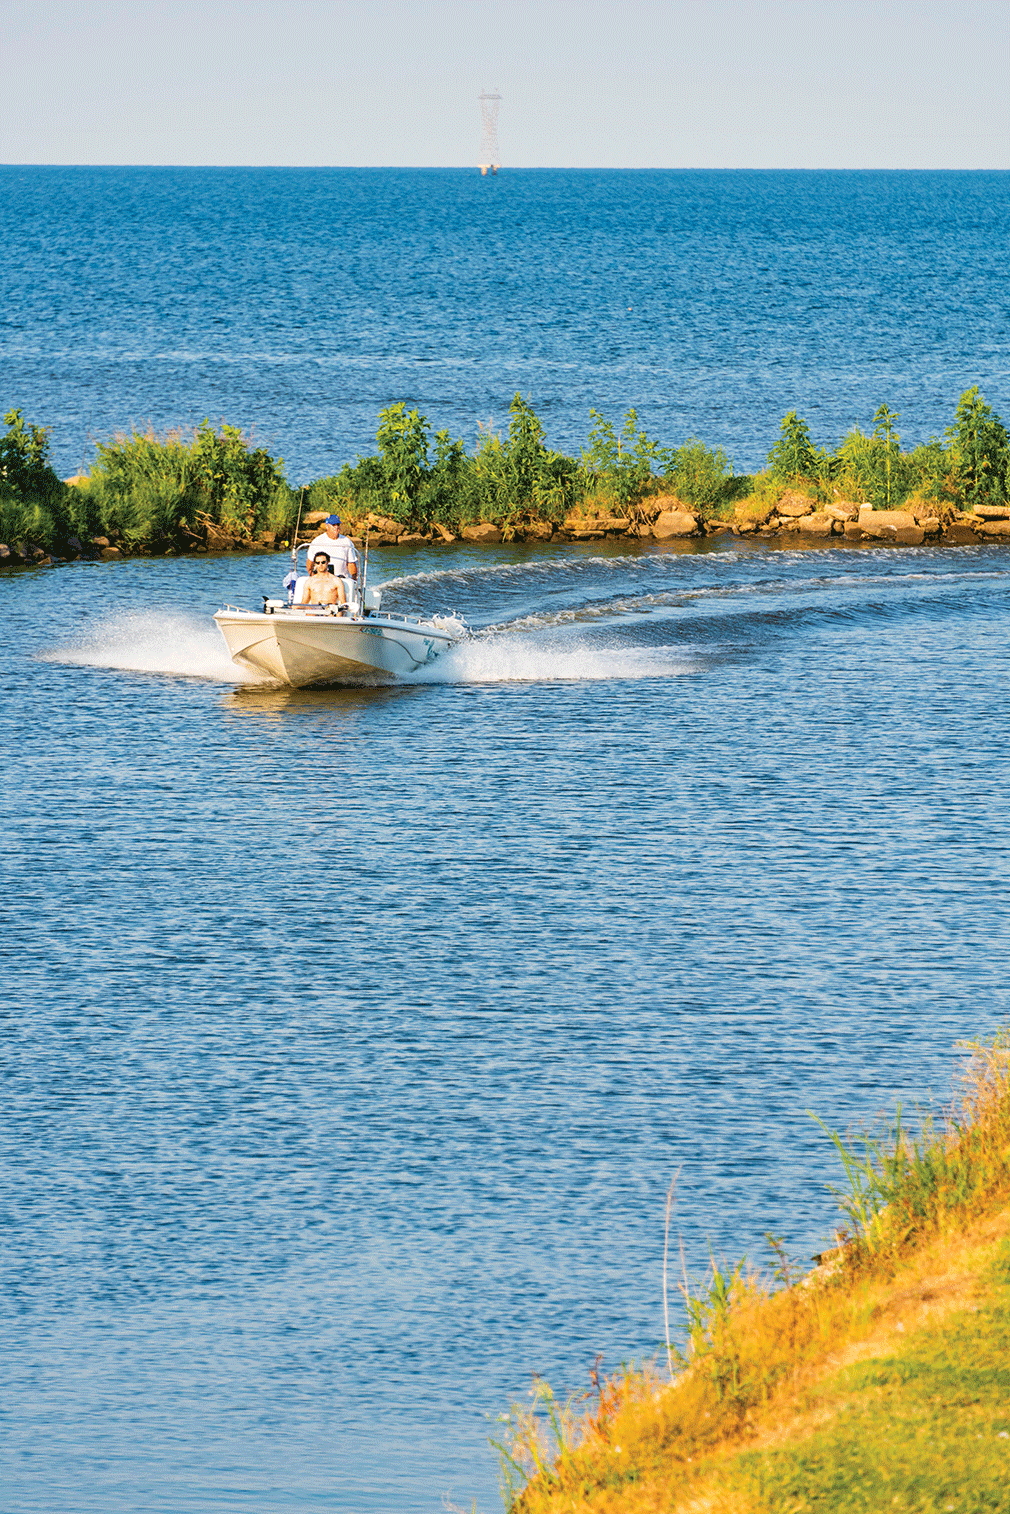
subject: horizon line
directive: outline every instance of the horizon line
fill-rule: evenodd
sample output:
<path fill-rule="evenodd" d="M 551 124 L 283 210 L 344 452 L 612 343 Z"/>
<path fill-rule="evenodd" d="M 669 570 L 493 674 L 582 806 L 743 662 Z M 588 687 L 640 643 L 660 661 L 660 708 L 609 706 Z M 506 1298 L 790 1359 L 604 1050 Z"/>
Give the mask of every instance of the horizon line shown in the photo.
<path fill-rule="evenodd" d="M 1010 167 L 985 166 L 935 167 L 848 165 L 840 166 L 752 165 L 546 165 L 512 164 L 500 165 L 496 173 L 482 177 L 494 178 L 503 172 L 627 173 L 917 173 L 1010 173 Z M 101 162 L 5 162 L 0 162 L 0 169 L 9 168 L 196 170 L 386 172 L 473 172 L 480 169 L 479 163 L 432 164 L 223 163 Z"/>

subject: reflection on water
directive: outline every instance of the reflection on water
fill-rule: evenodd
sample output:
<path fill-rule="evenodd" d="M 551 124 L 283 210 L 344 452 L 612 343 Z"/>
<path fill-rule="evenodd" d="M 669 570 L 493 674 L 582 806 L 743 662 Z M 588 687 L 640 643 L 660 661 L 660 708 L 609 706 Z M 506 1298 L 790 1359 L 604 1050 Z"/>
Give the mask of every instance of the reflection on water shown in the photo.
<path fill-rule="evenodd" d="M 830 1229 L 832 1157 L 806 1108 L 838 1128 L 946 1093 L 955 1039 L 988 1032 L 1010 1009 L 998 941 L 1007 931 L 1008 799 L 1000 774 L 1010 731 L 1004 636 L 1008 556 L 1000 548 L 774 552 L 726 546 L 706 553 L 450 548 L 411 576 L 401 554 L 378 558 L 393 613 L 457 609 L 480 633 L 423 677 L 400 686 L 299 691 L 241 683 L 210 616 L 259 587 L 263 560 L 149 562 L 0 578 L 3 749 L 18 755 L 5 780 L 3 941 L 12 969 L 2 1044 L 0 1338 L 8 1390 L 0 1462 L 6 1506 L 23 1511 L 415 1511 L 498 1504 L 486 1423 L 541 1371 L 561 1389 L 582 1387 L 597 1351 L 609 1366 L 654 1352 L 662 1338 L 663 1200 L 674 1169 L 689 1268 L 715 1253 L 759 1259 L 767 1230 L 809 1255 Z"/>
<path fill-rule="evenodd" d="M 417 685 L 387 683 L 383 684 L 297 689 L 274 685 L 240 685 L 220 696 L 221 709 L 229 715 L 277 721 L 286 716 L 304 715 L 344 724 L 380 709 L 384 701 L 399 701 L 416 695 Z"/>

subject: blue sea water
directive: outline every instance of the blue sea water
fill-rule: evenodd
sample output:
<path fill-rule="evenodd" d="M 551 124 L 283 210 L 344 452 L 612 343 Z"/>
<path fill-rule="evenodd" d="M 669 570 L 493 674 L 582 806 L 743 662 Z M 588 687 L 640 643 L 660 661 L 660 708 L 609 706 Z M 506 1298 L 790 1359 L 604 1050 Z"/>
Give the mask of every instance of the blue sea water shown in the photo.
<path fill-rule="evenodd" d="M 253 602 L 284 573 L 283 558 L 231 556 L 89 564 L 0 573 L 4 996 L 0 1004 L 0 1488 L 16 1514 L 428 1510 L 498 1504 L 490 1422 L 542 1372 L 562 1391 L 582 1388 L 598 1351 L 609 1369 L 661 1345 L 663 1202 L 679 1169 L 676 1223 L 695 1274 L 715 1255 L 763 1259 L 769 1230 L 806 1258 L 832 1230 L 837 1162 L 807 1109 L 840 1128 L 949 1099 L 962 1058 L 954 1044 L 1006 1022 L 1008 672 L 1005 651 L 1010 559 L 1004 547 L 782 549 L 712 541 L 669 547 L 639 543 L 375 551 L 371 567 L 393 611 L 459 610 L 475 635 L 423 677 L 393 688 L 293 692 L 244 684 L 209 618 L 222 601 Z M 52 424 L 61 469 L 77 469 L 83 435 L 150 418 L 160 427 L 217 414 L 268 433 L 299 477 L 325 472 L 367 446 L 377 407 L 403 395 L 459 432 L 528 388 L 558 445 L 577 447 L 589 410 L 634 404 L 665 440 L 695 431 L 755 464 L 785 407 L 799 402 L 827 440 L 886 397 L 911 437 L 941 428 L 961 388 L 975 380 L 1005 409 L 1005 175 L 513 175 L 2 170 L 3 399 Z"/>
<path fill-rule="evenodd" d="M 962 390 L 977 382 L 999 411 L 1010 411 L 1010 302 L 1004 265 L 1010 238 L 1010 173 L 508 171 L 483 179 L 474 171 L 15 168 L 0 168 L 0 357 L 3 398 L 53 428 L 54 456 L 65 475 L 92 457 L 92 441 L 133 425 L 164 429 L 212 418 L 249 428 L 286 461 L 292 483 L 327 474 L 374 447 L 377 412 L 401 398 L 473 446 L 480 425 L 501 428 L 514 392 L 529 395 L 555 448 L 576 453 L 587 440 L 590 407 L 616 420 L 630 405 L 665 444 L 695 436 L 726 449 L 740 472 L 761 466 L 786 411 L 795 407 L 810 421 L 816 442 L 834 446 L 855 423 L 867 430 L 881 401 L 901 413 L 906 444 L 943 432 Z"/>

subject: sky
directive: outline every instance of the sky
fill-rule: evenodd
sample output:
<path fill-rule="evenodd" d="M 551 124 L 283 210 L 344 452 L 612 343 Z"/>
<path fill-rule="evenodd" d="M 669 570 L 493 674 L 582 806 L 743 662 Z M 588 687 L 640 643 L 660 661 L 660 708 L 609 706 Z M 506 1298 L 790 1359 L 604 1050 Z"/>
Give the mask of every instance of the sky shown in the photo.
<path fill-rule="evenodd" d="M 495 4 L 446 0 L 107 0 L 1 0 L 0 163 L 454 166 L 480 161 L 480 90 L 500 91 L 499 143 L 505 167 L 1010 168 L 1010 0 L 636 0 L 496 0 Z"/>

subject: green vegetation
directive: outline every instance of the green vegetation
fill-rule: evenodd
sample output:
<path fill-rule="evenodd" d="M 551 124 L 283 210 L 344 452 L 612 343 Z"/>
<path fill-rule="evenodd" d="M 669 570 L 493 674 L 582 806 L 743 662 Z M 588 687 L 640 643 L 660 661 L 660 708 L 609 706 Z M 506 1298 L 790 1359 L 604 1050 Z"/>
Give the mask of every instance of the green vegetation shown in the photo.
<path fill-rule="evenodd" d="M 591 409 L 589 443 L 578 462 L 548 448 L 544 428 L 528 401 L 516 393 L 510 407 L 506 436 L 486 430 L 473 456 L 445 430 L 436 433 L 434 458 L 430 458 L 427 419 L 399 403 L 381 412 L 377 438 L 379 455 L 362 459 L 336 476 L 313 486 L 312 506 L 340 502 L 353 515 L 375 512 L 420 531 L 437 521 L 453 530 L 477 521 L 490 521 L 506 530 L 537 519 L 558 525 L 581 507 L 594 504 L 629 517 L 646 498 L 666 491 L 709 515 L 742 492 L 724 452 L 692 439 L 679 448 L 664 448 L 639 428 L 635 409 L 629 410 L 619 433 L 608 419 Z"/>
<path fill-rule="evenodd" d="M 808 1399 L 810 1415 L 826 1414 L 828 1422 L 794 1444 L 742 1455 L 729 1484 L 738 1487 L 744 1507 L 828 1514 L 839 1509 L 870 1512 L 883 1506 L 938 1511 L 967 1507 L 977 1510 L 1006 1511 L 1010 1481 L 1010 1242 L 1003 1240 L 981 1272 L 970 1305 L 943 1326 L 916 1332 L 903 1349 L 836 1373 Z"/>
<path fill-rule="evenodd" d="M 1010 498 L 1010 436 L 975 386 L 962 395 L 945 435 L 902 453 L 897 413 L 881 405 L 869 433 L 853 427 L 833 452 L 814 443 L 809 425 L 794 409 L 785 416 L 763 473 L 737 477 L 725 452 L 692 437 L 677 446 L 665 446 L 642 430 L 632 408 L 619 426 L 592 409 L 587 444 L 578 459 L 553 451 L 529 399 L 514 395 L 505 435 L 484 428 L 472 454 L 444 428 L 432 435 L 427 418 L 401 400 L 380 412 L 376 452 L 295 492 L 285 481 L 282 463 L 229 424 L 216 429 L 207 420 L 191 434 L 133 433 L 99 444 L 91 475 L 67 487 L 49 466 L 49 432 L 12 410 L 5 417 L 6 435 L 0 438 L 0 541 L 65 554 L 111 543 L 127 552 L 171 552 L 271 545 L 291 537 L 300 503 L 306 513 L 337 510 L 357 533 L 369 519 L 379 532 L 455 535 L 467 525 L 490 521 L 507 539 L 596 526 L 639 533 L 663 509 L 680 506 L 700 520 L 762 524 L 789 490 L 826 504 L 840 501 L 889 508 L 917 502 L 942 520 L 957 510 L 1001 506 Z"/>
<path fill-rule="evenodd" d="M 430 456 L 430 435 L 426 418 L 400 402 L 381 411 L 377 436 L 379 455 L 361 459 L 326 481 L 326 502 L 341 502 L 348 514 L 361 515 L 373 512 L 420 531 L 437 521 L 454 531 L 467 522 L 489 520 L 504 526 L 526 519 L 562 520 L 579 495 L 578 467 L 573 461 L 547 448 L 543 425 L 527 401 L 517 394 L 510 405 L 507 437 L 487 431 L 473 456 L 444 429 L 436 433 L 434 457 Z M 318 486 L 313 486 L 312 501 L 316 506 Z"/>
<path fill-rule="evenodd" d="M 537 1384 L 532 1404 L 507 1416 L 501 1442 L 507 1506 L 517 1514 L 556 1510 L 639 1511 L 683 1508 L 732 1511 L 920 1509 L 1005 1509 L 1010 1464 L 1010 1036 L 1002 1034 L 990 1046 L 974 1046 L 963 1097 L 939 1128 L 928 1123 L 911 1141 L 898 1121 L 888 1134 L 845 1142 L 831 1132 L 848 1181 L 838 1194 L 845 1224 L 815 1272 L 804 1275 L 777 1238 L 769 1237 L 775 1261 L 769 1276 L 713 1263 L 704 1283 L 683 1282 L 687 1347 L 666 1380 L 655 1369 L 627 1370 L 606 1381 L 596 1378 L 587 1411 L 559 1407 L 546 1385 Z"/>
<path fill-rule="evenodd" d="M 48 428 L 25 423 L 21 410 L 13 409 L 3 417 L 6 432 L 0 439 L 0 541 L 26 540 L 41 541 L 48 545 L 69 534 L 72 528 L 67 502 L 67 489 L 48 463 L 50 438 Z"/>
<path fill-rule="evenodd" d="M 980 394 L 976 385 L 961 395 L 956 412 L 956 424 L 950 433 L 956 458 L 956 472 L 961 491 L 969 504 L 1002 503 L 1007 499 L 1010 482 L 1008 478 L 1008 460 L 1010 453 L 1007 429 Z"/>
<path fill-rule="evenodd" d="M 284 481 L 281 460 L 275 462 L 264 449 L 255 449 L 237 428 L 223 424 L 219 432 L 205 420 L 190 437 L 177 432 L 164 437 L 136 432 L 97 446 L 97 461 L 87 482 L 75 490 L 77 517 L 88 535 L 113 534 L 130 547 L 155 551 L 184 550 L 220 535 L 237 544 L 250 544 L 259 533 L 271 527 L 283 529 L 290 513 L 291 493 Z"/>
<path fill-rule="evenodd" d="M 292 492 L 284 481 L 281 461 L 256 448 L 234 427 L 223 425 L 218 432 L 207 420 L 189 436 L 176 432 L 163 437 L 137 432 L 98 445 L 92 475 L 69 486 L 58 478 L 49 463 L 49 429 L 25 424 L 19 410 L 5 415 L 6 433 L 0 440 L 0 540 L 12 544 L 32 543 L 47 550 L 67 553 L 97 539 L 116 542 L 128 551 L 177 552 L 217 544 L 250 546 L 260 532 L 285 530 L 292 511 Z"/>
<path fill-rule="evenodd" d="M 767 456 L 772 478 L 785 484 L 796 480 L 811 481 L 830 474 L 831 459 L 828 453 L 813 446 L 808 423 L 793 410 L 788 412 L 781 424 L 780 435 Z"/>
<path fill-rule="evenodd" d="M 952 427 L 946 434 L 946 444 L 934 438 L 907 453 L 900 452 L 900 437 L 895 425 L 900 416 L 882 404 L 873 417 L 874 429 L 868 436 L 855 426 L 832 453 L 813 446 L 808 425 L 792 411 L 783 419 L 781 435 L 769 453 L 770 477 L 778 483 L 800 487 L 826 501 L 839 497 L 885 509 L 897 508 L 911 497 L 934 500 L 949 507 L 971 503 L 975 499 L 966 486 L 965 458 L 958 432 Z M 1005 447 L 1000 459 L 1004 496 L 1010 452 Z"/>

